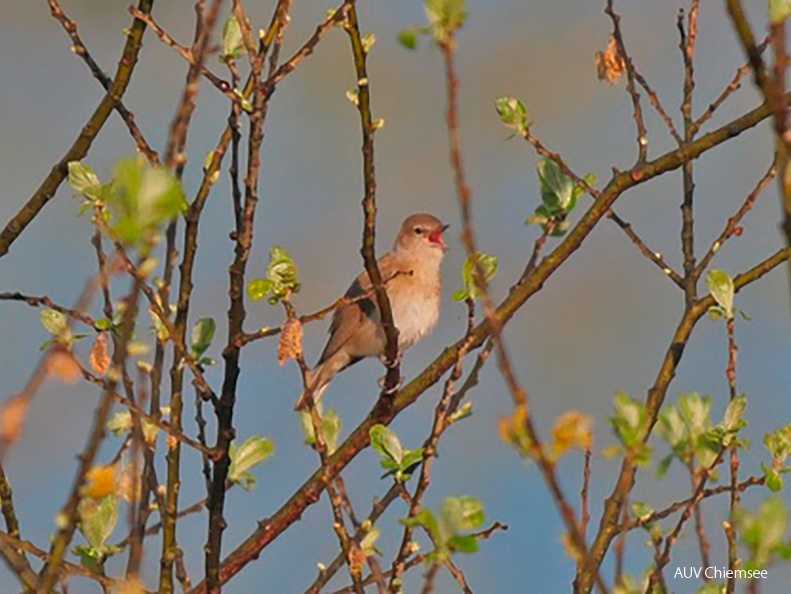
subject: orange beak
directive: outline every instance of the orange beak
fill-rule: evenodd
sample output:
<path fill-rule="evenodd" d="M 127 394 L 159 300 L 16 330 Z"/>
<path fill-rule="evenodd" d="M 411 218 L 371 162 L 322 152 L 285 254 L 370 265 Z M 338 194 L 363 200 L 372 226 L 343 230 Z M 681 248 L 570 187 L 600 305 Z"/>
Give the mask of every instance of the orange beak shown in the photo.
<path fill-rule="evenodd" d="M 440 247 L 444 250 L 448 249 L 445 243 L 443 235 L 444 231 L 450 226 L 445 224 L 431 232 L 428 236 L 429 242 L 436 245 Z"/>

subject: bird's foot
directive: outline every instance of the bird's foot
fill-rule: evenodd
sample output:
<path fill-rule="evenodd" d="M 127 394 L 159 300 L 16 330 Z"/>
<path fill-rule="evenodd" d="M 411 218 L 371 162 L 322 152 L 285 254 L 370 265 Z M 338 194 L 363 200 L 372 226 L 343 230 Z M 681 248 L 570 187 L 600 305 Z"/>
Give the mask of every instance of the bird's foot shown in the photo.
<path fill-rule="evenodd" d="M 385 394 L 390 396 L 396 393 L 400 389 L 403 384 L 403 377 L 399 376 L 398 382 L 391 388 L 385 391 Z M 377 383 L 380 388 L 384 390 L 386 386 L 386 375 L 379 379 Z"/>

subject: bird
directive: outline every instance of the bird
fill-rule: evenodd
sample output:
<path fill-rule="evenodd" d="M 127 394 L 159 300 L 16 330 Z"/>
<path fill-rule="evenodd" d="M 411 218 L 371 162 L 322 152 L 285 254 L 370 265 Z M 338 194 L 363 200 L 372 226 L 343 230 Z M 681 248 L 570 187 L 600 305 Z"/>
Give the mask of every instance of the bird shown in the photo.
<path fill-rule="evenodd" d="M 442 235 L 449 226 L 433 215 L 418 212 L 403 220 L 392 249 L 378 260 L 378 265 L 391 306 L 394 324 L 398 331 L 398 351 L 399 355 L 432 332 L 440 319 L 441 263 L 448 248 Z M 371 290 L 372 285 L 367 273 L 363 271 L 354 281 L 344 295 L 348 301 L 335 310 L 329 330 L 329 339 L 316 365 L 306 378 L 306 389 L 295 405 L 295 410 L 305 410 L 311 393 L 314 403 L 318 403 L 329 384 L 338 373 L 368 357 L 384 357 L 386 338 L 381 322 L 376 297 Z"/>

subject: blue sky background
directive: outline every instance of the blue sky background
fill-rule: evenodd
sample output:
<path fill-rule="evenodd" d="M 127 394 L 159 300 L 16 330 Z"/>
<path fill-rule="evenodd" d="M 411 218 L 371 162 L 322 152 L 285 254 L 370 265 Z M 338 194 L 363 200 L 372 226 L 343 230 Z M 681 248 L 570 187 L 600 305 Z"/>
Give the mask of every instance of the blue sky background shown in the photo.
<path fill-rule="evenodd" d="M 597 82 L 593 56 L 606 45 L 611 30 L 601 2 L 589 0 L 469 0 L 469 23 L 458 39 L 462 137 L 482 250 L 500 255 L 500 271 L 492 290 L 501 299 L 523 268 L 538 230 L 522 223 L 540 201 L 532 149 L 520 140 L 508 141 L 492 105 L 497 96 L 515 95 L 526 103 L 535 133 L 577 171 L 608 179 L 612 167 L 628 168 L 637 155 L 631 107 L 624 89 Z M 576 253 L 510 323 L 505 334 L 520 379 L 529 392 L 537 426 L 546 434 L 559 414 L 571 408 L 595 415 L 597 451 L 613 441 L 606 422 L 617 389 L 642 399 L 653 380 L 683 308 L 683 296 L 614 226 L 604 220 Z M 344 95 L 355 84 L 347 38 L 338 30 L 277 89 L 268 118 L 250 276 L 263 272 L 272 243 L 288 247 L 299 266 L 304 289 L 295 302 L 301 312 L 313 311 L 339 296 L 360 268 L 361 188 L 358 115 Z M 398 31 L 425 22 L 421 1 L 361 2 L 362 27 L 378 36 L 369 64 L 374 112 L 388 123 L 376 136 L 380 252 L 388 248 L 401 219 L 415 211 L 431 211 L 452 224 L 444 273 L 443 313 L 437 332 L 406 355 L 402 372 L 411 378 L 463 331 L 466 311 L 449 297 L 459 284 L 464 251 L 458 241 L 459 221 L 447 156 L 441 60 L 427 44 L 411 53 L 396 43 Z M 444 436 L 426 503 L 436 508 L 447 495 L 470 494 L 484 501 L 488 517 L 511 527 L 482 544 L 479 555 L 458 559 L 473 589 L 482 592 L 567 592 L 574 571 L 559 542 L 564 529 L 539 473 L 500 441 L 496 420 L 512 409 L 505 385 L 491 364 L 473 395 L 475 414 Z M 0 221 L 10 219 L 72 142 L 102 96 L 102 90 L 69 49 L 69 40 L 41 2 L 0 2 Z M 260 434 L 274 439 L 278 453 L 255 472 L 259 484 L 252 494 L 235 489 L 228 495 L 226 553 L 244 539 L 259 520 L 274 512 L 316 467 L 316 455 L 305 446 L 292 407 L 300 386 L 296 365 L 276 366 L 275 343 L 258 342 L 244 350 L 236 416 L 239 438 Z M 92 387 L 49 384 L 36 396 L 23 438 L 6 461 L 24 537 L 45 546 L 76 469 L 75 454 L 83 447 L 98 394 Z M 737 302 L 754 320 L 738 324 L 739 388 L 748 394 L 752 450 L 743 456 L 743 474 L 760 472 L 763 433 L 786 424 L 791 416 L 791 345 L 786 272 L 780 269 L 740 294 Z M 71 304 L 95 268 L 88 221 L 76 217 L 78 203 L 65 185 L 0 263 L 0 291 L 17 290 Z M 771 130 L 766 122 L 696 161 L 696 248 L 703 253 L 769 165 L 772 155 Z M 297 592 L 312 583 L 318 562 L 329 563 L 338 549 L 325 497 L 228 585 L 227 592 Z M 627 48 L 677 119 L 683 76 L 675 21 L 680 2 L 634 0 L 620 3 Z M 226 340 L 227 267 L 232 258 L 230 184 L 225 173 L 214 189 L 203 217 L 191 319 L 213 315 L 219 322 L 217 346 Z M 162 148 L 187 69 L 179 57 L 148 34 L 126 101 L 151 144 Z M 681 174 L 676 172 L 626 193 L 615 207 L 653 248 L 679 269 Z M 731 78 L 743 60 L 720 2 L 704 2 L 701 10 L 695 112 L 699 115 Z M 716 419 L 727 402 L 725 327 L 705 320 L 696 328 L 667 398 L 694 390 L 713 395 Z M 33 368 L 45 335 L 36 310 L 14 302 L 0 304 L 0 373 L 3 399 L 21 389 Z M 114 71 L 129 20 L 124 1 L 63 0 L 67 14 L 78 21 L 84 41 L 106 71 Z M 780 248 L 778 199 L 773 185 L 744 223 L 745 232 L 719 253 L 714 265 L 735 275 Z M 211 87 L 203 86 L 190 136 L 185 188 L 194 196 L 203 159 L 225 125 L 227 101 Z M 378 362 L 365 362 L 337 379 L 326 397 L 343 418 L 345 435 L 367 414 L 377 392 Z M 373 452 L 365 451 L 344 474 L 358 513 L 366 514 L 373 497 L 385 491 Z M 120 119 L 113 115 L 86 159 L 106 180 L 113 162 L 135 150 Z M 675 467 L 663 482 L 641 471 L 633 496 L 659 507 L 688 495 L 688 476 Z M 407 447 L 418 447 L 427 434 L 440 388 L 434 387 L 392 425 Z M 328 3 L 296 2 L 283 55 L 292 55 L 324 16 Z M 178 525 L 191 577 L 197 582 L 202 570 L 205 517 L 198 515 Z M 192 3 L 180 1 L 157 4 L 155 18 L 180 41 L 191 40 Z M 591 494 L 594 529 L 617 470 L 616 462 L 595 458 Z M 185 450 L 181 501 L 186 505 L 205 496 L 198 457 Z M 708 501 L 704 507 L 716 565 L 726 564 L 720 524 L 727 500 Z M 705 129 L 710 130 L 760 103 L 756 92 L 746 83 Z M 389 560 L 398 545 L 404 505 L 395 504 L 383 518 L 381 546 Z M 576 503 L 581 479 L 581 457 L 572 454 L 558 466 L 563 487 Z M 672 148 L 672 140 L 645 102 L 652 158 Z M 650 561 L 643 534 L 630 534 L 627 570 L 639 575 Z M 247 328 L 278 324 L 282 313 L 263 303 L 249 304 Z M 669 567 L 698 564 L 697 544 L 687 535 L 676 548 Z M 324 343 L 326 323 L 306 327 L 306 358 L 313 363 Z M 149 540 L 144 574 L 151 586 L 157 573 L 159 541 Z M 788 566 L 771 570 L 765 592 L 787 588 Z M 267 25 L 273 1 L 249 6 L 256 28 Z M 14 591 L 16 582 L 1 568 L 0 591 Z M 743 498 L 749 507 L 767 495 L 757 488 Z M 674 592 L 694 592 L 692 584 L 670 580 Z M 73 591 L 96 592 L 95 585 L 75 581 Z M 421 582 L 415 570 L 405 584 L 409 593 Z M 443 574 L 437 590 L 454 591 L 454 584 Z M 217 386 L 222 378 L 219 366 L 206 375 Z M 185 425 L 194 432 L 190 406 Z M 612 565 L 603 574 L 612 583 Z"/>

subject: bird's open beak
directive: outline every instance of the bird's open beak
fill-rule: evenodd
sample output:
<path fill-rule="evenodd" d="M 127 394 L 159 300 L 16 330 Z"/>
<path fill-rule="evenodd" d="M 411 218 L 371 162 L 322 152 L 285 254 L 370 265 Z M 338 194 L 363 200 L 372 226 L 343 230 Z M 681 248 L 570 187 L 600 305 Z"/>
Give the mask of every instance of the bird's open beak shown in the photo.
<path fill-rule="evenodd" d="M 431 243 L 436 245 L 446 251 L 448 248 L 444 240 L 443 233 L 449 228 L 449 224 L 445 224 L 440 227 L 436 229 L 429 234 L 428 238 Z"/>

